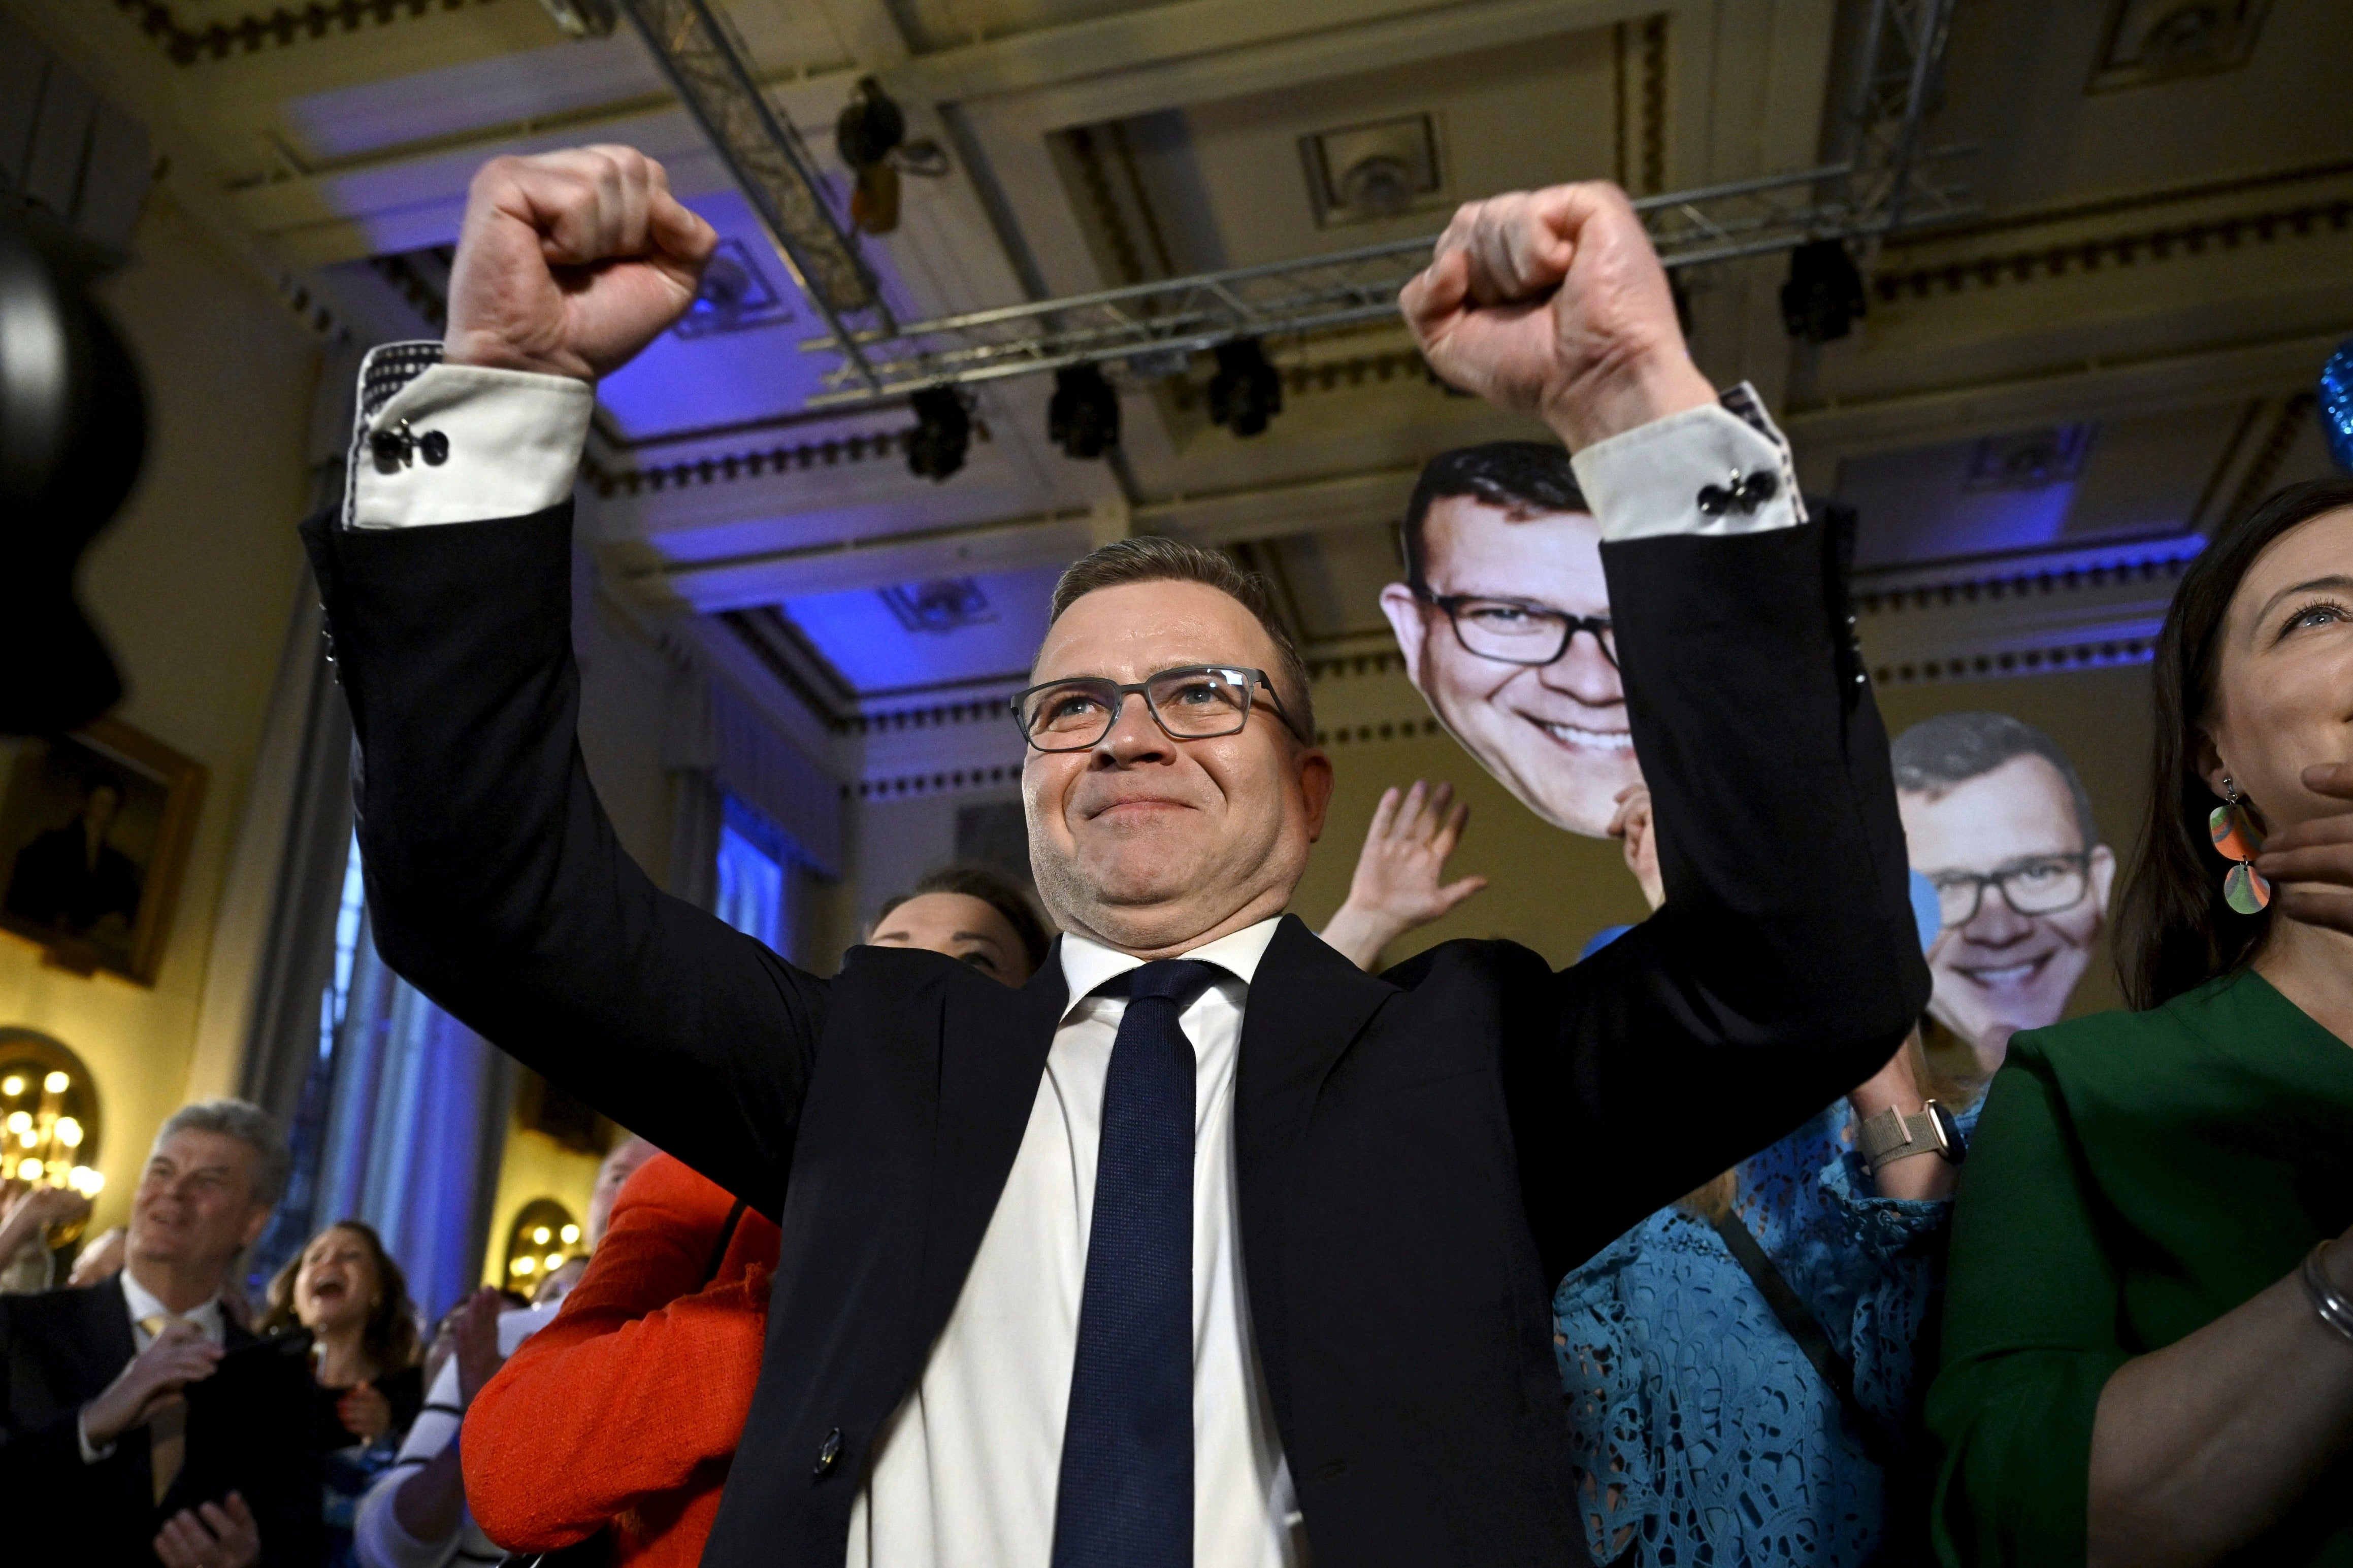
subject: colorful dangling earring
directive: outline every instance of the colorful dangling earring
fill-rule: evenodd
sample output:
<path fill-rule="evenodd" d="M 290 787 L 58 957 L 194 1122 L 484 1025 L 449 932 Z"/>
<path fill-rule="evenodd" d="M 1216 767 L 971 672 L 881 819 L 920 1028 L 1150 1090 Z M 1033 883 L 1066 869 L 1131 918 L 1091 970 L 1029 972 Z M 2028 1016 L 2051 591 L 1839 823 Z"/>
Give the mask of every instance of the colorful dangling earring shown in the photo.
<path fill-rule="evenodd" d="M 2273 894 L 2269 883 L 2252 867 L 2252 860 L 2260 853 L 2263 844 L 2231 777 L 2224 775 L 2227 803 L 2214 808 L 2210 816 L 2210 830 L 2215 849 L 2225 858 L 2235 862 L 2227 874 L 2222 887 L 2226 902 L 2233 910 L 2245 915 L 2258 914 L 2267 907 Z"/>

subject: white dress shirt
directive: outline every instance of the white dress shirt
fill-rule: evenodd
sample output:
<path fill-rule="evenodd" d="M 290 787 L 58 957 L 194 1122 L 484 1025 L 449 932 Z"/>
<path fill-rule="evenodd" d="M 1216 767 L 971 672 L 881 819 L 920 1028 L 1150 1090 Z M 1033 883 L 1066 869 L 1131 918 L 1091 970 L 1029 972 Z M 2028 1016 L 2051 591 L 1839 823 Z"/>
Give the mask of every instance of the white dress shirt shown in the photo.
<path fill-rule="evenodd" d="M 1012 1169 L 951 1314 L 913 1388 L 877 1435 L 869 1477 L 852 1504 L 846 1568 L 1048 1568 L 1095 1175 L 1106 1068 L 1125 1001 L 1089 994 L 1142 962 L 1066 933 L 1060 950 L 1071 1003 L 1059 1026 Z M 1227 971 L 1180 1016 L 1197 1058 L 1194 1256 L 1196 1563 L 1209 1568 L 1295 1568 L 1306 1559 L 1296 1504 L 1257 1362 L 1242 1272 L 1232 1139 L 1232 1100 L 1240 1026 L 1249 986 L 1277 924 L 1272 919 L 1186 953 Z M 375 350 L 364 361 L 344 520 L 354 528 L 388 528 L 528 515 L 570 496 L 592 405 L 584 384 L 557 377 L 438 365 L 435 344 L 398 344 Z M 1786 446 L 1745 384 L 1716 405 L 1672 416 L 1577 452 L 1573 465 L 1609 542 L 1675 533 L 1721 535 L 1788 527 L 1805 521 Z M 1775 476 L 1770 495 L 1710 511 L 1700 496 L 1763 471 Z M 440 434 L 430 462 L 420 441 L 429 431 Z"/>
<path fill-rule="evenodd" d="M 144 1327 L 145 1321 L 157 1317 L 180 1317 L 196 1325 L 205 1337 L 216 1346 L 223 1342 L 225 1331 L 223 1309 L 217 1295 L 185 1312 L 174 1312 L 159 1299 L 140 1285 L 127 1266 L 118 1276 L 122 1289 L 136 1354 L 151 1347 L 155 1336 Z M 110 1443 L 101 1447 L 92 1445 L 87 1434 L 84 1416 L 77 1415 L 77 1434 L 81 1457 L 85 1464 L 96 1463 L 113 1454 L 116 1445 Z"/>
<path fill-rule="evenodd" d="M 851 1510 L 847 1568 L 1048 1568 L 1092 1206 L 1107 1068 L 1126 999 L 1090 994 L 1144 961 L 1065 933 L 1060 952 L 1069 995 L 1014 1163 L 956 1301 L 915 1386 L 878 1434 L 869 1479 Z M 1179 1015 L 1196 1058 L 1193 1255 L 1195 1481 L 1195 1562 L 1224 1568 L 1283 1568 L 1297 1563 L 1295 1504 L 1257 1366 L 1244 1289 L 1234 1172 L 1232 1096 L 1247 988 L 1279 923 L 1271 919 L 1185 953 L 1226 971 Z"/>

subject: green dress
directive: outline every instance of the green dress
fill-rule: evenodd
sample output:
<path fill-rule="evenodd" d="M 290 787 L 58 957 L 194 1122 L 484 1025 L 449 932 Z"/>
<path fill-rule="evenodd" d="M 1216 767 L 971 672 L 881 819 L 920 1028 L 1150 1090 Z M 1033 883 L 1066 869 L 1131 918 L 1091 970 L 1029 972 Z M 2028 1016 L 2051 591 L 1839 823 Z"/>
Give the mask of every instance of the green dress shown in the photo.
<path fill-rule="evenodd" d="M 2314 1242 L 2353 1225 L 2353 1051 L 2250 970 L 2213 981 L 2149 1013 L 2101 1015 L 2017 1037 L 1993 1085 L 1965 1169 L 1954 1222 L 1941 1369 L 1928 1397 L 1927 1420 L 1943 1453 L 1934 1529 L 1945 1564 L 2082 1564 L 2085 1549 L 2086 1480 L 2094 1413 L 2105 1382 L 2126 1360 L 2183 1338 L 2294 1271 Z M 2243 1555 L 2251 1563 L 2353 1565 L 2353 1464 L 2320 1479 L 2290 1518 Z"/>

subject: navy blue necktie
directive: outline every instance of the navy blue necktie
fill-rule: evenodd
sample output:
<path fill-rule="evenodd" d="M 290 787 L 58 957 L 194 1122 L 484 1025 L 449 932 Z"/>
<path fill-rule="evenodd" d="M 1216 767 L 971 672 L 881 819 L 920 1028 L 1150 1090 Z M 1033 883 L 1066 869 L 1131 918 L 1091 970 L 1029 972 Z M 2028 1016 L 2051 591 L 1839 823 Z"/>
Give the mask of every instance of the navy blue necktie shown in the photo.
<path fill-rule="evenodd" d="M 1192 1568 L 1194 1511 L 1192 1272 L 1195 1055 L 1178 1023 L 1183 1006 L 1220 973 L 1205 962 L 1169 960 L 1148 963 L 1125 976 L 1130 999 L 1117 1033 L 1106 1079 L 1097 1177 L 1057 1500 L 1052 1568 Z"/>

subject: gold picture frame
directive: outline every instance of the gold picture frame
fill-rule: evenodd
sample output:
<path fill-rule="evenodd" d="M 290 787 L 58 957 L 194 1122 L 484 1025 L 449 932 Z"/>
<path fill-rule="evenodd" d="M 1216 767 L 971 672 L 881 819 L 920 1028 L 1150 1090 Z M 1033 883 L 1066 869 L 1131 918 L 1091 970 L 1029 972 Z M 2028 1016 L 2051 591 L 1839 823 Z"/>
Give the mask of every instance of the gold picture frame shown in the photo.
<path fill-rule="evenodd" d="M 123 721 L 109 718 L 60 736 L 0 740 L 5 783 L 0 794 L 0 928 L 44 948 L 47 963 L 80 975 L 104 970 L 137 984 L 153 986 L 158 977 L 207 778 L 205 766 Z"/>

